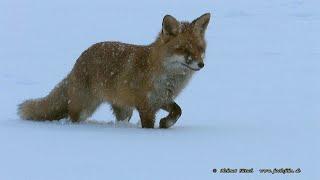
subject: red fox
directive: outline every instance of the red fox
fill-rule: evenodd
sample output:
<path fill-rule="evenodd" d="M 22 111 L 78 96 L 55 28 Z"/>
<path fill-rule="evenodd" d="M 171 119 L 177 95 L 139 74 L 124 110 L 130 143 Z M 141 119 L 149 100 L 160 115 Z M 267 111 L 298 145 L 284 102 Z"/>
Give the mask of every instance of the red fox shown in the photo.
<path fill-rule="evenodd" d="M 18 106 L 18 113 L 22 119 L 33 120 L 58 120 L 64 118 L 70 118 L 72 122 L 78 122 L 84 120 L 93 114 L 96 109 L 101 103 L 106 102 L 110 103 L 117 121 L 129 121 L 135 108 L 139 112 L 142 128 L 154 128 L 155 115 L 158 110 L 162 109 L 168 112 L 168 115 L 160 120 L 159 128 L 168 128 L 175 124 L 182 112 L 181 108 L 174 100 L 181 91 L 186 85 L 194 73 L 204 67 L 204 58 L 206 48 L 205 35 L 205 31 L 210 19 L 210 13 L 207 13 L 190 22 L 178 22 L 173 16 L 169 15 L 164 16 L 162 24 L 162 29 L 155 41 L 149 45 L 134 45 L 117 42 L 101 42 L 93 45 L 83 52 L 77 60 L 72 70 L 45 98 L 27 100 Z"/>

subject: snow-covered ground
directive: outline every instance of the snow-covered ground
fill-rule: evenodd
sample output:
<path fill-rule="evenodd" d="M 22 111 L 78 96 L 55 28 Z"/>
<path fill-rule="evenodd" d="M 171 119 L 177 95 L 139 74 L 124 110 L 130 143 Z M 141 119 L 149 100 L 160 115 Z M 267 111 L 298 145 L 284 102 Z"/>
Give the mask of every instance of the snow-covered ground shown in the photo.
<path fill-rule="evenodd" d="M 0 0 L 0 7 L 0 180 L 45 180 L 126 179 L 202 179 L 292 179 L 315 180 L 320 178 L 319 134 L 320 124 L 320 2 L 316 0 L 243 0 L 239 1 L 225 0 L 206 0 L 196 1 L 174 0 L 139 1 L 61 0 L 50 1 L 32 0 Z M 16 113 L 17 105 L 25 99 L 44 96 L 69 72 L 80 53 L 93 43 L 106 40 L 117 40 L 130 43 L 147 44 L 154 40 L 160 28 L 163 16 L 168 13 L 179 19 L 191 20 L 207 12 L 212 12 L 212 18 L 206 34 L 208 44 L 205 68 L 196 74 L 192 81 L 177 100 L 183 110 L 183 115 L 177 124 L 169 130 L 152 129 L 141 129 L 136 125 L 139 119 L 136 112 L 130 125 L 114 124 L 110 109 L 107 105 L 102 106 L 88 122 L 76 125 L 66 121 L 58 122 L 32 122 L 20 120 Z M 212 168 L 255 168 L 255 174 L 212 174 Z M 261 168 L 301 168 L 301 174 L 261 174 L 257 171 Z"/>

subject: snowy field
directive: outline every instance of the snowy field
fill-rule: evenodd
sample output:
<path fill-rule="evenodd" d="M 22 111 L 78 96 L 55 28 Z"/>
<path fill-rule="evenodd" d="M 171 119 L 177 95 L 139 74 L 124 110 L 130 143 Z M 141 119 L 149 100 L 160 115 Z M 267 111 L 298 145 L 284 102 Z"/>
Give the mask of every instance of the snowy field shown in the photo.
<path fill-rule="evenodd" d="M 49 1 L 33 0 L 0 0 L 0 7 L 0 180 L 76 180 L 119 179 L 182 180 L 241 179 L 288 179 L 315 180 L 320 179 L 320 145 L 319 141 L 320 115 L 320 2 L 316 0 L 243 0 L 239 1 L 221 0 L 183 1 L 185 0 L 127 1 L 122 0 L 110 1 L 94 0 L 90 1 L 62 0 Z M 136 112 L 130 124 L 115 124 L 109 105 L 102 105 L 88 122 L 76 125 L 65 120 L 61 122 L 33 122 L 21 120 L 16 113 L 17 105 L 25 99 L 45 96 L 71 69 L 80 53 L 93 43 L 108 40 L 116 40 L 130 43 L 147 44 L 153 41 L 161 28 L 162 19 L 165 14 L 170 14 L 181 20 L 192 20 L 206 12 L 212 12 L 212 18 L 206 34 L 208 44 L 205 68 L 196 74 L 191 82 L 177 100 L 183 110 L 183 115 L 175 126 L 169 130 L 151 129 L 141 129 L 137 124 L 139 118 Z M 212 174 L 212 168 L 254 168 L 254 174 Z M 257 171 L 261 168 L 301 168 L 301 174 L 261 174 Z M 166 114 L 159 112 L 158 119 Z"/>

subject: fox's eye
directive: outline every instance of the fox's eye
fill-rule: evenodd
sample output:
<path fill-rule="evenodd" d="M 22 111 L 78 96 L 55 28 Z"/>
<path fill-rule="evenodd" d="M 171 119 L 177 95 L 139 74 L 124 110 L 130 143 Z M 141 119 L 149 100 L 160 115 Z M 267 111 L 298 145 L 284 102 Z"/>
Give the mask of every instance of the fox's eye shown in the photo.
<path fill-rule="evenodd" d="M 177 47 L 176 46 L 175 51 L 179 53 L 184 53 L 184 49 L 181 47 Z"/>
<path fill-rule="evenodd" d="M 186 56 L 191 56 L 191 52 L 190 51 L 186 49 L 185 52 Z"/>

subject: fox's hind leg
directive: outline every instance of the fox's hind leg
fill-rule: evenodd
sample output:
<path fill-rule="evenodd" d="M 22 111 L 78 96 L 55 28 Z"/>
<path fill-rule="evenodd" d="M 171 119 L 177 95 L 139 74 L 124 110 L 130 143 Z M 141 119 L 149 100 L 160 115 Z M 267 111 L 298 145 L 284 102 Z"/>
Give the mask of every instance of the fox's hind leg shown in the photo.
<path fill-rule="evenodd" d="M 72 88 L 69 90 L 68 97 L 68 115 L 72 122 L 79 122 L 85 120 L 93 114 L 96 109 L 101 103 L 101 101 L 90 93 L 87 89 L 84 90 L 80 88 Z"/>
<path fill-rule="evenodd" d="M 179 105 L 174 102 L 171 102 L 171 103 L 164 105 L 161 108 L 169 113 L 168 116 L 165 117 L 160 120 L 159 127 L 162 128 L 168 128 L 174 125 L 177 121 L 178 120 L 182 113 L 182 111 Z"/>
<path fill-rule="evenodd" d="M 72 122 L 78 122 L 86 120 L 86 119 L 92 115 L 101 102 L 94 99 L 87 99 L 87 101 L 80 101 L 76 99 L 74 99 L 69 101 L 68 108 L 69 116 Z"/>
<path fill-rule="evenodd" d="M 117 121 L 128 121 L 128 123 L 130 119 L 131 119 L 133 111 L 133 108 L 129 107 L 121 107 L 113 104 L 112 107 L 113 113 L 115 116 Z"/>

